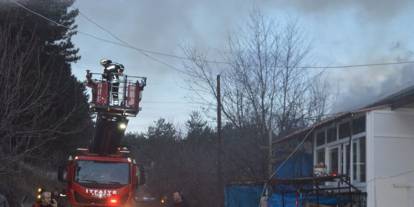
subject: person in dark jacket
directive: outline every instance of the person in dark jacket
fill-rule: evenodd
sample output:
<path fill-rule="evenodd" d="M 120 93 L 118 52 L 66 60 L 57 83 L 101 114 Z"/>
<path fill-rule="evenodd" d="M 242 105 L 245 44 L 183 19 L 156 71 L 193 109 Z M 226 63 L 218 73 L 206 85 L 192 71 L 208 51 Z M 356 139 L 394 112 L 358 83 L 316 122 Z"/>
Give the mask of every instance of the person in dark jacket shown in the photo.
<path fill-rule="evenodd" d="M 57 207 L 58 205 L 57 201 L 56 200 L 52 198 L 52 193 L 47 191 L 41 193 L 41 197 L 40 202 L 34 204 L 33 207 Z"/>
<path fill-rule="evenodd" d="M 172 196 L 173 200 L 171 205 L 169 206 L 172 207 L 189 207 L 189 206 L 183 196 L 183 194 L 177 191 L 172 194 Z"/>
<path fill-rule="evenodd" d="M 117 63 L 113 63 L 111 60 L 103 59 L 102 61 L 101 59 L 101 64 L 104 68 L 104 73 L 103 71 L 102 78 L 105 80 L 110 83 L 110 89 L 113 100 L 115 104 L 118 104 L 118 94 L 120 83 L 119 76 L 123 74 L 124 68 L 125 67 L 121 64 Z"/>

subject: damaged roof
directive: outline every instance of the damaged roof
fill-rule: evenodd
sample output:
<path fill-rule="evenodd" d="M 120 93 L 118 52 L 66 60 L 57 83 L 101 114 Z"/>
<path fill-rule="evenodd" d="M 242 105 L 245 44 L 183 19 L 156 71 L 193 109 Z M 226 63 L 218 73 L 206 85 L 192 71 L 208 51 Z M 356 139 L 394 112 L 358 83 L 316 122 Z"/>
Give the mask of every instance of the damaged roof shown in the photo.
<path fill-rule="evenodd" d="M 352 110 L 344 112 L 340 112 L 332 115 L 303 129 L 297 130 L 287 135 L 281 137 L 273 142 L 274 144 L 282 142 L 299 135 L 302 135 L 310 130 L 321 127 L 321 126 L 329 124 L 337 120 L 345 118 L 350 117 L 357 114 L 364 113 L 377 109 L 389 107 L 392 109 L 398 108 L 409 104 L 414 103 L 414 85 L 409 87 L 387 96 L 373 103 L 366 105 L 366 106 L 356 110 Z"/>

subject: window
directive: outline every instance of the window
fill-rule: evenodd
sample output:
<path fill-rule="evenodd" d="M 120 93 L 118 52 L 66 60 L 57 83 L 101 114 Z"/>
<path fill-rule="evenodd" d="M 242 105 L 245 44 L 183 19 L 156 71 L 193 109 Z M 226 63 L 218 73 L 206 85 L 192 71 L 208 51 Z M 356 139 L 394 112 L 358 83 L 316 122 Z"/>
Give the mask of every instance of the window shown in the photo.
<path fill-rule="evenodd" d="M 365 182 L 366 180 L 366 140 L 365 136 L 355 140 L 352 145 L 353 145 L 353 156 L 352 154 L 353 162 L 353 180 L 359 182 Z"/>
<path fill-rule="evenodd" d="M 337 140 L 336 131 L 336 127 L 330 127 L 327 132 L 327 141 L 328 143 L 333 142 Z"/>
<path fill-rule="evenodd" d="M 350 123 L 348 122 L 344 123 L 343 123 L 339 125 L 339 139 L 341 139 L 346 138 L 350 136 Z"/>
<path fill-rule="evenodd" d="M 323 149 L 318 149 L 316 154 L 317 158 L 316 156 L 316 162 L 317 160 L 316 164 L 323 163 L 325 163 L 325 148 L 321 148 Z"/>
<path fill-rule="evenodd" d="M 353 163 L 353 180 L 357 180 L 357 165 L 358 167 L 357 162 L 357 142 L 353 142 L 353 153 L 352 157 Z"/>
<path fill-rule="evenodd" d="M 316 145 L 319 146 L 325 144 L 325 131 L 321 131 L 317 133 L 316 140 Z"/>
<path fill-rule="evenodd" d="M 360 177 L 360 182 L 365 182 L 366 180 L 366 141 L 365 137 L 360 139 L 359 149 L 360 155 L 359 165 L 360 165 L 359 171 Z"/>
<path fill-rule="evenodd" d="M 345 146 L 345 156 L 346 160 L 344 164 L 346 167 L 346 172 L 345 170 L 341 172 L 344 172 L 342 173 L 347 172 L 344 174 L 349 175 L 350 175 L 350 145 L 348 144 L 346 145 Z"/>
<path fill-rule="evenodd" d="M 365 132 L 366 128 L 365 116 L 361 116 L 363 117 L 360 117 L 356 119 L 354 119 L 352 124 L 353 130 L 353 134 L 357 134 L 360 133 Z"/>
<path fill-rule="evenodd" d="M 329 172 L 331 173 L 338 174 L 339 172 L 339 148 L 337 147 L 333 148 L 332 147 L 329 151 Z"/>
<path fill-rule="evenodd" d="M 104 162 L 84 160 L 80 160 L 76 162 L 75 181 L 79 183 L 86 184 L 97 184 L 95 183 L 106 185 L 112 184 L 113 185 L 125 185 L 129 183 L 129 164 L 127 163 Z"/>
<path fill-rule="evenodd" d="M 345 163 L 346 165 L 345 161 L 345 157 L 342 155 L 344 154 L 340 154 L 339 158 L 340 156 L 340 171 L 339 169 L 340 174 L 344 174 L 346 173 L 342 173 L 345 172 Z M 343 153 L 343 148 L 342 151 Z"/>

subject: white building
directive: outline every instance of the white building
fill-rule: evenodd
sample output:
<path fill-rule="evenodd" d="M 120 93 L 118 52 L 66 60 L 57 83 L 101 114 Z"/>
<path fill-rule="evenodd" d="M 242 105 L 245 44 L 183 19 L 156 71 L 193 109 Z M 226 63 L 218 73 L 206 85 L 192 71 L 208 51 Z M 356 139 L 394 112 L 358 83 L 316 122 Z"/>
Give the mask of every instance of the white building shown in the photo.
<path fill-rule="evenodd" d="M 334 117 L 325 120 L 305 129 L 297 131 L 276 141 L 274 147 L 276 148 L 293 139 L 304 139 L 305 134 L 310 134 L 310 138 L 306 137 L 308 145 L 311 149 L 313 156 L 313 165 L 324 163 L 329 174 L 349 175 L 352 184 L 367 194 L 366 206 L 371 207 L 414 207 L 414 86 L 390 96 L 385 99 L 358 110 L 339 114 Z"/>

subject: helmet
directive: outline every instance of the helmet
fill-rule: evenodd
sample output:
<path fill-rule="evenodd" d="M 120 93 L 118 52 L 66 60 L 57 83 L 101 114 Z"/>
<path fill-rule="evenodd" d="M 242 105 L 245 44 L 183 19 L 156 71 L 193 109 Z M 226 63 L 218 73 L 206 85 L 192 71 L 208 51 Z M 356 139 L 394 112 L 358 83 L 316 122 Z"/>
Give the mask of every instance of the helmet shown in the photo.
<path fill-rule="evenodd" d="M 124 71 L 124 65 L 123 64 L 119 64 L 119 69 L 121 73 Z"/>
<path fill-rule="evenodd" d="M 109 66 L 112 62 L 111 60 L 107 59 L 102 59 L 100 62 L 101 65 L 105 67 Z"/>

